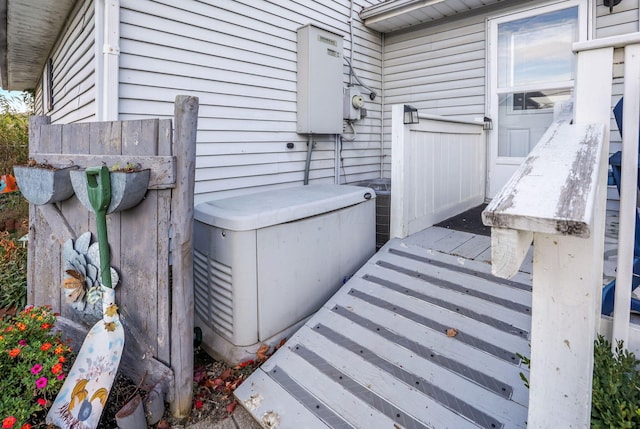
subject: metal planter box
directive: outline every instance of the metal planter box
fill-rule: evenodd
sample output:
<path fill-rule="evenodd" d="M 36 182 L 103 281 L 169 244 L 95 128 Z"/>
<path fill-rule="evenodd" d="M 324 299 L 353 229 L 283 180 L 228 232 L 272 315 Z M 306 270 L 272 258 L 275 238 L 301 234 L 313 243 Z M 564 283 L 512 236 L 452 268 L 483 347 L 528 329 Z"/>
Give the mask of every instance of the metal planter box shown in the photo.
<path fill-rule="evenodd" d="M 150 169 L 130 172 L 118 171 L 114 171 L 110 172 L 111 195 L 111 201 L 106 214 L 128 209 L 134 207 L 142 200 L 146 193 L 149 181 L 150 173 Z M 86 209 L 94 213 L 87 192 L 87 180 L 85 170 L 79 170 L 77 171 L 72 171 L 70 176 L 72 185 L 77 197 Z"/>
<path fill-rule="evenodd" d="M 74 191 L 70 181 L 70 171 L 78 167 L 76 166 L 57 168 L 50 168 L 26 166 L 14 166 L 14 174 L 20 191 L 25 198 L 32 204 L 39 205 L 64 201 L 72 196 Z"/>

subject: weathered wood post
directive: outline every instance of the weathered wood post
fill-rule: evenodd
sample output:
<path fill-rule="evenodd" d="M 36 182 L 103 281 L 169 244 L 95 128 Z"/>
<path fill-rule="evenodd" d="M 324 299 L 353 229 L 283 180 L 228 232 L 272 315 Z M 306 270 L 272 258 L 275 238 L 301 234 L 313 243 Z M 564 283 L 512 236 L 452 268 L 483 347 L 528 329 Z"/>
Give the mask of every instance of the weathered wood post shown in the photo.
<path fill-rule="evenodd" d="M 175 396 L 171 402 L 171 411 L 177 417 L 185 417 L 191 411 L 193 391 L 192 383 L 193 371 L 193 317 L 194 311 L 193 288 L 193 245 L 192 240 L 194 205 L 195 158 L 198 109 L 198 98 L 180 95 L 176 97 L 174 119 L 174 153 L 180 153 L 176 167 L 176 187 L 172 190 L 171 209 L 173 217 L 171 221 L 173 232 L 171 243 L 171 251 L 173 262 L 172 307 L 171 344 L 171 366 L 174 372 L 175 388 Z"/>

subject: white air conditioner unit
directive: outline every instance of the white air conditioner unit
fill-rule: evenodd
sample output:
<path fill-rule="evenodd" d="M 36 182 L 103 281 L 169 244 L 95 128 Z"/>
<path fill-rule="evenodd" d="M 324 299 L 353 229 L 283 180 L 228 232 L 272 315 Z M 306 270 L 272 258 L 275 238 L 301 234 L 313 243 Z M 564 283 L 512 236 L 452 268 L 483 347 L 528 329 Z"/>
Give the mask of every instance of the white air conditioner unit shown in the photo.
<path fill-rule="evenodd" d="M 203 331 L 203 348 L 208 352 L 233 364 L 254 356 L 261 343 L 274 344 L 290 334 L 327 301 L 347 279 L 357 271 L 375 251 L 375 192 L 368 188 L 343 185 L 310 185 L 299 187 L 282 189 L 211 201 L 197 205 L 195 209 L 194 244 L 194 279 L 195 325 Z"/>

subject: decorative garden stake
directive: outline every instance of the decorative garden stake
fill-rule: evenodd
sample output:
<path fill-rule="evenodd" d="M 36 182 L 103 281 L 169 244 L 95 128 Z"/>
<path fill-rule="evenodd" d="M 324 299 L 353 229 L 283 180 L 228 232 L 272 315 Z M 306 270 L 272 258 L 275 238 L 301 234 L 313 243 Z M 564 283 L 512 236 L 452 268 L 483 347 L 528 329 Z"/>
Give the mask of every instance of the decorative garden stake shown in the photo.
<path fill-rule="evenodd" d="M 95 324 L 88 334 L 81 348 L 65 382 L 54 402 L 46 418 L 47 424 L 55 424 L 64 429 L 96 429 L 117 372 L 124 345 L 124 331 L 118 316 L 115 300 L 115 291 L 112 286 L 109 249 L 107 237 L 106 214 L 111 194 L 108 167 L 86 168 L 87 190 L 91 204 L 96 213 L 96 221 L 100 258 L 100 271 L 102 287 L 103 319 Z"/>
<path fill-rule="evenodd" d="M 7 193 L 14 192 L 18 190 L 14 176 L 10 174 L 8 174 L 0 176 L 0 193 Z"/>
<path fill-rule="evenodd" d="M 91 243 L 91 232 L 84 232 L 74 242 L 71 238 L 65 242 L 62 249 L 62 255 L 64 275 L 62 287 L 68 303 L 75 311 L 91 315 L 98 319 L 102 318 L 103 314 L 102 305 L 102 285 L 100 281 L 100 266 L 99 243 Z M 111 267 L 111 282 L 114 288 L 119 283 L 119 276 L 115 269 Z"/>

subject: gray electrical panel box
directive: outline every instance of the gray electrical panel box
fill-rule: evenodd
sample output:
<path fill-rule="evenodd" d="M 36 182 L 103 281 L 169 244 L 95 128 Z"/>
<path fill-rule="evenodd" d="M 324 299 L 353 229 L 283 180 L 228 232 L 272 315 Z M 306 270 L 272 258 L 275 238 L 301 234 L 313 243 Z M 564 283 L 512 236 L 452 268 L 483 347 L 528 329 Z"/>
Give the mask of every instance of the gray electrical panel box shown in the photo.
<path fill-rule="evenodd" d="M 339 134 L 343 132 L 343 38 L 339 35 L 309 24 L 297 29 L 297 133 L 304 134 Z"/>

